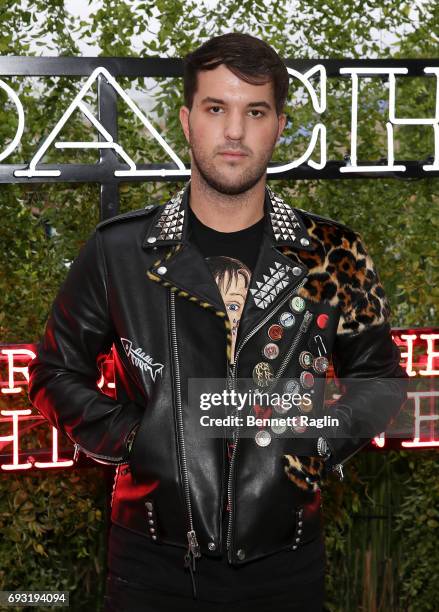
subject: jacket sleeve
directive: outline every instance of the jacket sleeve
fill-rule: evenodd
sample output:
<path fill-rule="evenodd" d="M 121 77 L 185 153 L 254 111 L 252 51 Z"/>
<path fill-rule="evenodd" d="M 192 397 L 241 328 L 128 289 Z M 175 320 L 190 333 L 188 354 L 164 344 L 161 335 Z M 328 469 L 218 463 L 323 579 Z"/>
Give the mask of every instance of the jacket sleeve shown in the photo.
<path fill-rule="evenodd" d="M 73 262 L 52 306 L 43 336 L 37 346 L 36 357 L 29 363 L 29 398 L 32 403 L 54 427 L 68 436 L 78 449 L 99 462 L 113 464 L 123 463 L 127 458 L 129 448 L 130 434 L 141 421 L 143 408 L 135 402 L 122 403 L 102 393 L 97 386 L 100 373 L 97 364 L 98 355 L 110 351 L 114 336 L 108 301 L 106 271 L 99 230 L 95 230 Z"/>
<path fill-rule="evenodd" d="M 340 420 L 338 427 L 327 427 L 324 434 L 332 454 L 326 463 L 326 468 L 338 467 L 371 441 L 374 436 L 384 431 L 390 422 L 398 413 L 407 396 L 408 375 L 400 365 L 400 352 L 392 338 L 389 320 L 390 308 L 377 271 L 359 235 L 355 234 L 349 267 L 354 272 L 346 277 L 340 319 L 332 356 L 335 374 L 341 383 L 343 394 L 328 410 L 327 414 Z"/>

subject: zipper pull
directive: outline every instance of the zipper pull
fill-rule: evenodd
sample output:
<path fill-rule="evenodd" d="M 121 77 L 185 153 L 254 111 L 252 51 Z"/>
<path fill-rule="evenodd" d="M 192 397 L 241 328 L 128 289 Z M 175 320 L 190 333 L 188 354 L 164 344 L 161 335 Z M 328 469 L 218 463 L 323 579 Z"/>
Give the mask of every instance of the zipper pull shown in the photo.
<path fill-rule="evenodd" d="M 333 467 L 333 471 L 337 473 L 340 481 L 343 481 L 344 477 L 342 464 L 340 463 L 338 464 L 337 464 Z"/>
<path fill-rule="evenodd" d="M 313 313 L 310 311 L 306 311 L 304 315 L 304 317 L 300 326 L 299 332 L 301 333 L 306 332 L 309 327 L 310 324 L 313 317 Z"/>
<path fill-rule="evenodd" d="M 188 545 L 188 549 L 184 557 L 184 567 L 189 569 L 192 583 L 193 597 L 195 600 L 197 597 L 197 593 L 195 579 L 194 574 L 196 570 L 195 559 L 201 556 L 201 554 L 197 540 L 195 531 L 193 530 L 187 532 Z"/>
<path fill-rule="evenodd" d="M 201 554 L 195 531 L 191 529 L 187 534 L 189 549 L 193 556 L 194 560 L 197 558 L 201 557 Z M 194 570 L 195 568 L 195 562 L 194 564 Z"/>

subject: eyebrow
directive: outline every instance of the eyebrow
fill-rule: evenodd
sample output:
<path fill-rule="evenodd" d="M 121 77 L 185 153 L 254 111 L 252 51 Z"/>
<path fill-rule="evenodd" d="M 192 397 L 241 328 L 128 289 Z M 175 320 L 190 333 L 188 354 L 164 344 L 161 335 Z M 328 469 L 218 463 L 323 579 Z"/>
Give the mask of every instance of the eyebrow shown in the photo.
<path fill-rule="evenodd" d="M 263 101 L 259 101 L 251 102 L 246 106 L 251 108 L 256 107 L 264 107 L 270 110 L 272 108 L 270 104 L 264 100 L 261 100 Z M 224 105 L 226 105 L 226 102 L 224 100 L 211 97 L 210 98 L 209 96 L 204 98 L 201 102 L 201 104 L 208 103 L 214 103 Z"/>

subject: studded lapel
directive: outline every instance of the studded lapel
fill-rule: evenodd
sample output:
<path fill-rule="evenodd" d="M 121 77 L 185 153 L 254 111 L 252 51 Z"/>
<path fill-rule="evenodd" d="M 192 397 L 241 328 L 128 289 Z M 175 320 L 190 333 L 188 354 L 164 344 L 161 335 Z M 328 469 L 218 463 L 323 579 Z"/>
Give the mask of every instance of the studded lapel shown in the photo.
<path fill-rule="evenodd" d="M 281 247 L 286 246 L 301 250 L 314 250 L 314 246 L 298 211 L 289 206 L 267 186 L 264 205 L 265 217 L 264 234 L 238 329 L 237 346 L 241 337 L 245 336 L 253 327 L 267 317 L 287 293 L 292 294 L 295 288 L 306 276 L 308 269 L 299 259 L 295 261 L 281 253 Z M 220 297 L 216 284 L 200 254 L 189 242 L 187 230 L 190 182 L 164 205 L 163 209 L 148 231 L 143 242 L 144 249 L 168 245 L 178 246 L 176 254 L 170 256 L 165 264 L 156 262 L 149 272 L 155 275 L 155 280 L 159 275 L 165 286 L 176 286 L 189 294 L 208 301 L 217 310 L 226 308 L 218 301 Z"/>

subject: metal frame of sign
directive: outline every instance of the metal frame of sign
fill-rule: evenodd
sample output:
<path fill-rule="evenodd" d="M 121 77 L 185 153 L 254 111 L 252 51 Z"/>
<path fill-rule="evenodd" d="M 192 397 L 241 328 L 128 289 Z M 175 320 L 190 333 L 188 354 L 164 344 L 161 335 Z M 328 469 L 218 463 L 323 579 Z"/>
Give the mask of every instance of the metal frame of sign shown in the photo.
<path fill-rule="evenodd" d="M 190 166 L 182 162 L 136 105 L 116 82 L 117 77 L 181 77 L 183 73 L 183 59 L 176 58 L 28 57 L 9 56 L 0 58 L 0 76 L 73 76 L 88 77 L 85 84 L 55 127 L 60 131 L 70 115 L 78 108 L 86 115 L 98 132 L 98 141 L 82 143 L 54 142 L 57 134 L 55 128 L 46 138 L 28 165 L 0 163 L 0 183 L 94 182 L 100 184 L 100 220 L 111 217 L 119 213 L 119 186 L 121 182 L 175 181 L 190 177 Z M 269 164 L 268 178 L 298 179 L 382 178 L 417 179 L 439 175 L 439 59 L 361 60 L 297 60 L 285 59 L 289 74 L 300 81 L 308 91 L 315 111 L 320 114 L 326 110 L 326 78 L 349 78 L 352 82 L 351 151 L 340 161 L 326 159 L 326 127 L 317 122 L 312 131 L 309 148 L 299 160 Z M 389 82 L 389 116 L 386 124 L 388 152 L 386 159 L 357 162 L 356 144 L 358 88 L 359 77 L 376 77 Z M 136 164 L 118 143 L 118 120 L 117 97 L 121 96 L 169 155 L 171 162 L 162 164 Z M 436 103 L 435 118 L 398 118 L 395 114 L 395 76 L 436 78 Z M 434 131 L 434 152 L 423 160 L 394 160 L 393 147 L 393 127 L 403 125 L 431 125 Z M 95 148 L 99 150 L 99 162 L 95 164 L 37 164 L 53 141 L 56 148 Z M 19 124 L 14 140 L 0 154 L 0 161 L 4 160 L 14 149 L 24 130 L 24 112 L 18 97 L 6 83 L 0 80 L 0 86 L 16 106 Z M 93 116 L 81 98 L 96 81 L 97 87 L 98 116 Z M 320 162 L 314 162 L 309 158 L 320 139 Z M 312 83 L 319 78 L 320 90 L 318 95 Z"/>

